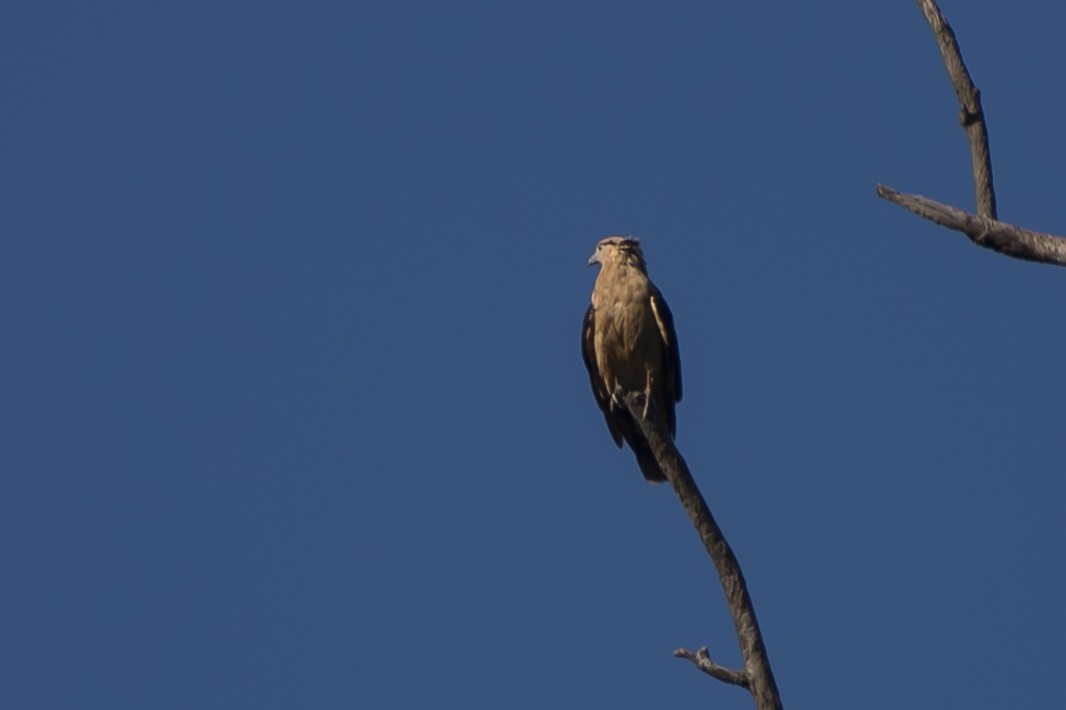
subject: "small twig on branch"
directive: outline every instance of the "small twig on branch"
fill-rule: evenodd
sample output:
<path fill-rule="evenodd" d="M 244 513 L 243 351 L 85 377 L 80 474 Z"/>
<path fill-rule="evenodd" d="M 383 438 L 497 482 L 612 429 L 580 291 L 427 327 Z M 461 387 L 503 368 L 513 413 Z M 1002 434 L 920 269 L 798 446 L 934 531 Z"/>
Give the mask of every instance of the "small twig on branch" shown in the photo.
<path fill-rule="evenodd" d="M 975 244 L 1018 259 L 1066 266 L 1066 238 L 1034 231 L 998 221 L 987 128 L 979 90 L 975 86 L 963 60 L 956 36 L 934 0 L 916 0 L 937 40 L 943 60 L 960 105 L 960 122 L 966 133 L 971 150 L 972 166 L 976 197 L 976 214 L 966 212 L 919 195 L 903 193 L 883 185 L 877 187 L 877 195 L 935 223 L 966 234 Z"/>
<path fill-rule="evenodd" d="M 625 404 L 634 421 L 638 424 L 656 459 L 694 525 L 718 573 L 732 618 L 745 667 L 745 671 L 729 671 L 728 676 L 735 680 L 737 676 L 729 675 L 738 673 L 746 679 L 745 683 L 732 683 L 748 688 L 758 710 L 782 710 L 782 705 L 749 592 L 737 559 L 712 515 L 683 458 L 667 432 L 664 418 L 656 413 L 645 418 L 645 401 L 643 393 L 631 393 L 625 396 Z M 720 672 L 711 672 L 699 666 L 718 680 L 725 680 Z"/>
<path fill-rule="evenodd" d="M 701 647 L 694 653 L 684 648 L 679 648 L 674 651 L 673 655 L 678 658 L 682 658 L 693 662 L 700 670 L 725 683 L 735 685 L 746 688 L 750 688 L 749 678 L 746 672 L 727 668 L 719 665 L 711 659 L 707 647 Z"/>

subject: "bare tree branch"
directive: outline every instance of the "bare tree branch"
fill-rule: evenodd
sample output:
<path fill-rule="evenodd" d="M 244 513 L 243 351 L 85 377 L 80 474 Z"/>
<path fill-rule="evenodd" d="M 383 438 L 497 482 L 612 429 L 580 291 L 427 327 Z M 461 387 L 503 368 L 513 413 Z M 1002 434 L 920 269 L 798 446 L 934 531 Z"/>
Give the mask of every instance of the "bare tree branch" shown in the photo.
<path fill-rule="evenodd" d="M 745 667 L 745 671 L 730 671 L 714 664 L 707 654 L 705 662 L 701 663 L 697 652 L 696 663 L 703 670 L 719 680 L 748 688 L 758 710 L 782 710 L 782 705 L 749 592 L 737 559 L 712 515 L 683 458 L 666 431 L 664 418 L 660 415 L 646 416 L 643 392 L 625 395 L 625 403 L 634 421 L 638 423 L 655 457 L 695 527 L 718 573 L 732 618 Z M 680 650 L 675 655 L 686 659 L 685 651 Z"/>
<path fill-rule="evenodd" d="M 1066 266 L 1066 239 L 1052 235 L 1033 231 L 995 220 L 981 217 L 919 195 L 901 193 L 886 186 L 878 185 L 877 194 L 881 197 L 905 208 L 923 218 L 945 227 L 965 233 L 975 244 L 1019 259 Z"/>
<path fill-rule="evenodd" d="M 877 187 L 878 196 L 904 207 L 923 218 L 967 235 L 973 243 L 1015 258 L 1031 261 L 1066 266 L 1066 238 L 1034 231 L 998 221 L 987 128 L 979 90 L 975 87 L 963 60 L 956 36 L 934 0 L 916 0 L 937 40 L 943 60 L 960 105 L 960 123 L 966 132 L 971 152 L 977 214 L 969 213 L 916 194 L 903 193 L 883 185 Z"/>
<path fill-rule="evenodd" d="M 978 89 L 974 85 L 968 70 L 963 60 L 956 36 L 934 0 L 916 0 L 934 33 L 949 76 L 961 108 L 959 120 L 965 131 L 971 148 L 972 166 L 975 185 L 977 215 L 997 220 L 996 202 L 993 184 L 987 127 Z"/>

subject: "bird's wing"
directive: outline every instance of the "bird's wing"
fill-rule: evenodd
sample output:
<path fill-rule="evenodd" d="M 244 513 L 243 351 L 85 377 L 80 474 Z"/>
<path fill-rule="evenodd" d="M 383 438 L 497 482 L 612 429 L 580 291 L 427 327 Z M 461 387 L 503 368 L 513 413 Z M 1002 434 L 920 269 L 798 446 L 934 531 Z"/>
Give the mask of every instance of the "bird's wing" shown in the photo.
<path fill-rule="evenodd" d="M 607 390 L 603 376 L 599 369 L 595 348 L 595 310 L 591 303 L 586 312 L 583 324 L 582 343 L 582 352 L 585 365 L 589 374 L 591 386 L 597 403 L 604 416 L 611 435 L 618 447 L 622 447 L 623 435 L 610 409 L 610 394 Z"/>
<path fill-rule="evenodd" d="M 680 357 L 675 328 L 671 311 L 661 293 L 654 285 L 649 283 L 651 307 L 663 342 L 665 356 L 663 362 L 668 424 L 672 435 L 676 433 L 676 417 L 673 404 L 682 400 L 682 385 Z"/>

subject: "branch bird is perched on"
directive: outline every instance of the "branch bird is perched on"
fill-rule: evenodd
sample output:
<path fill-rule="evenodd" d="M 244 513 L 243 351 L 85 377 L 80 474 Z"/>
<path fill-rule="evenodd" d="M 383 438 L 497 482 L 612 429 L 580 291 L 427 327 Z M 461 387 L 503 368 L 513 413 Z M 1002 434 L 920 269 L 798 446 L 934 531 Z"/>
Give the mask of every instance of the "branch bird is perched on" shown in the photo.
<path fill-rule="evenodd" d="M 644 477 L 650 482 L 662 482 L 666 479 L 636 421 L 632 417 L 623 399 L 627 394 L 640 393 L 644 396 L 644 416 L 664 424 L 672 438 L 676 432 L 675 404 L 682 399 L 682 388 L 679 353 L 672 315 L 662 295 L 648 277 L 641 247 L 635 238 L 613 236 L 600 240 L 588 264 L 600 263 L 601 267 L 584 320 L 583 333 L 583 356 L 597 403 L 602 411 L 613 440 L 620 448 L 624 439 L 634 453 Z"/>

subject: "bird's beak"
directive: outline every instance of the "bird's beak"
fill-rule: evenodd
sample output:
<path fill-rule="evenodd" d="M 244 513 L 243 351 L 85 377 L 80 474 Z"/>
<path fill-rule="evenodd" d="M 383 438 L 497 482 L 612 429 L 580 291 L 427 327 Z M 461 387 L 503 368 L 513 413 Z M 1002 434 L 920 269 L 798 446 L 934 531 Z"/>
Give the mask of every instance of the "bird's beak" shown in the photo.
<path fill-rule="evenodd" d="M 588 262 L 588 266 L 592 266 L 600 262 L 596 252 L 592 252 L 594 253 L 589 257 Z"/>

